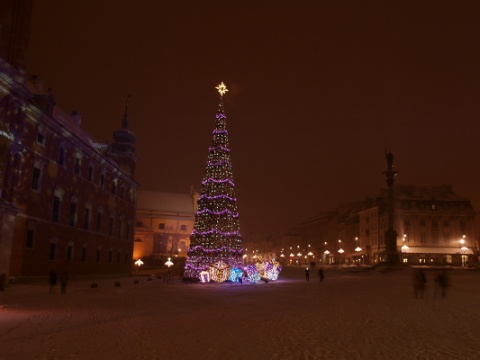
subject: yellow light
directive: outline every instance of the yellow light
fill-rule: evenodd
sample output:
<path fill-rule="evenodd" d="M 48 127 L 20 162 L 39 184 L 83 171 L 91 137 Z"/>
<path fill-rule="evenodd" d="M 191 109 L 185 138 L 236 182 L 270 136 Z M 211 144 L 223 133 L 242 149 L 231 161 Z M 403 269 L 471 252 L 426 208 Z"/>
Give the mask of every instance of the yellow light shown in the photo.
<path fill-rule="evenodd" d="M 222 81 L 221 84 L 216 87 L 216 88 L 222 97 L 228 90 L 225 85 Z"/>

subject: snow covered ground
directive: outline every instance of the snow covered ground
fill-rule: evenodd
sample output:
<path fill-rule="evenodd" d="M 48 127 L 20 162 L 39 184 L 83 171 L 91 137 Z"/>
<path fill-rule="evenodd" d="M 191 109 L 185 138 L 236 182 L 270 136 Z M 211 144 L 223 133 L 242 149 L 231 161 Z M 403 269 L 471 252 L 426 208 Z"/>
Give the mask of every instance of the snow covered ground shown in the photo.
<path fill-rule="evenodd" d="M 448 272 L 452 284 L 445 299 L 433 296 L 434 271 L 427 271 L 427 288 L 423 299 L 413 298 L 411 268 L 389 272 L 371 271 L 357 273 L 326 269 L 325 282 L 321 283 L 314 269 L 309 282 L 305 281 L 303 268 L 285 268 L 276 282 L 252 284 L 187 284 L 175 279 L 175 283 L 166 283 L 160 280 L 147 281 L 146 277 L 98 280 L 98 289 L 90 289 L 90 281 L 71 281 L 67 294 L 50 294 L 47 284 L 12 285 L 0 294 L 0 359 L 223 359 L 293 359 L 298 360 L 331 359 L 407 359 L 411 360 L 480 359 L 480 272 L 457 269 Z M 114 287 L 114 281 L 121 281 L 122 287 Z"/>

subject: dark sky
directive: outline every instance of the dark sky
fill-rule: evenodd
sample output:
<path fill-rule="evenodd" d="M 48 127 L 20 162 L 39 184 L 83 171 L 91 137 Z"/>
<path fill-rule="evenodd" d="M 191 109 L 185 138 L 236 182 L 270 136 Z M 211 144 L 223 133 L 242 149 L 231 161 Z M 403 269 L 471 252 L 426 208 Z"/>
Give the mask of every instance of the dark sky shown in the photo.
<path fill-rule="evenodd" d="M 214 87 L 223 80 L 229 89 L 225 101 L 236 191 L 244 236 L 253 231 L 281 231 L 340 204 L 374 195 L 386 185 L 382 173 L 386 169 L 385 148 L 394 152 L 398 183 L 417 185 L 452 184 L 458 194 L 472 199 L 475 209 L 480 210 L 480 1 L 340 1 L 276 1 L 88 0 L 37 0 L 34 9 L 28 73 L 42 76 L 46 86 L 52 87 L 59 106 L 67 112 L 77 110 L 83 113 L 82 126 L 99 142 L 112 139 L 112 131 L 120 127 L 127 93 L 132 94 L 129 104 L 130 129 L 137 135 L 137 178 L 144 190 L 188 193 L 191 184 L 199 190 L 204 173 L 219 96 Z"/>

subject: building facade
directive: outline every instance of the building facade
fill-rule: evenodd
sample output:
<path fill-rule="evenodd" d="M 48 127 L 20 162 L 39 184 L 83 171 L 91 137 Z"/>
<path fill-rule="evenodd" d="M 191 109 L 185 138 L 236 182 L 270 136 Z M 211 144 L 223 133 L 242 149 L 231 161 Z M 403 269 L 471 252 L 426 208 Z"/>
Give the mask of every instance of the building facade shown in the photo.
<path fill-rule="evenodd" d="M 77 112 L 68 115 L 57 106 L 52 91 L 43 89 L 42 80 L 36 77 L 26 80 L 24 69 L 24 41 L 19 48 L 5 39 L 25 39 L 31 7 L 31 1 L 7 1 L 0 4 L 0 22 L 2 26 L 0 45 L 8 44 L 10 50 L 2 49 L 1 55 L 7 54 L 7 60 L 0 57 L 0 273 L 10 277 L 26 277 L 45 276 L 52 270 L 65 271 L 75 275 L 110 274 L 126 274 L 131 272 L 137 184 L 134 177 L 136 159 L 133 145 L 136 137 L 128 130 L 128 119 L 126 111 L 120 129 L 114 132 L 114 142 L 111 146 L 95 142 L 81 126 L 81 114 Z"/>
<path fill-rule="evenodd" d="M 395 184 L 393 188 L 394 194 L 394 229 L 398 235 L 396 243 L 401 262 L 412 265 L 434 265 L 473 266 L 478 264 L 479 245 L 475 232 L 475 212 L 469 200 L 454 193 L 452 185 L 430 186 L 426 187 Z M 386 261 L 385 233 L 388 229 L 388 220 L 387 205 L 388 197 L 387 190 L 383 189 L 378 196 L 341 206 L 337 210 L 322 214 L 301 224 L 301 237 L 303 243 L 312 244 L 315 254 L 322 264 L 358 264 L 371 265 Z"/>
<path fill-rule="evenodd" d="M 164 260 L 169 257 L 173 259 L 177 257 L 185 258 L 190 244 L 190 236 L 192 232 L 194 224 L 196 207 L 199 194 L 192 190 L 188 193 L 183 194 L 158 192 L 139 190 L 137 194 L 137 207 L 135 229 L 134 259 L 140 259 L 148 265 L 159 265 L 163 264 Z"/>

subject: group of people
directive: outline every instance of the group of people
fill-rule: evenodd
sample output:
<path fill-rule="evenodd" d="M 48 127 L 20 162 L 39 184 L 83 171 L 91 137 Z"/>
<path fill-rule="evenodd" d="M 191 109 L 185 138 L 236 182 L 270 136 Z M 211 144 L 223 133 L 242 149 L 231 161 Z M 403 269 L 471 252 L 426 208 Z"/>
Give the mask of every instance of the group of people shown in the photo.
<path fill-rule="evenodd" d="M 323 282 L 324 280 L 324 272 L 323 268 L 320 268 L 318 271 L 319 278 L 320 282 Z M 310 269 L 308 268 L 305 269 L 305 273 L 306 281 L 308 282 L 310 279 Z"/>
<path fill-rule="evenodd" d="M 445 269 L 442 269 L 436 276 L 434 282 L 434 297 L 436 297 L 438 293 L 442 298 L 446 297 L 447 288 L 450 286 L 450 282 L 447 273 Z M 415 269 L 413 278 L 414 296 L 416 298 L 423 298 L 424 293 L 426 287 L 427 279 L 423 270 L 421 269 Z"/>
<path fill-rule="evenodd" d="M 55 293 L 56 291 L 56 287 L 58 282 L 60 279 L 61 293 L 65 294 L 67 289 L 68 279 L 68 273 L 64 270 L 60 275 L 59 279 L 58 280 L 58 276 L 56 270 L 52 270 L 49 275 L 50 293 Z"/>

